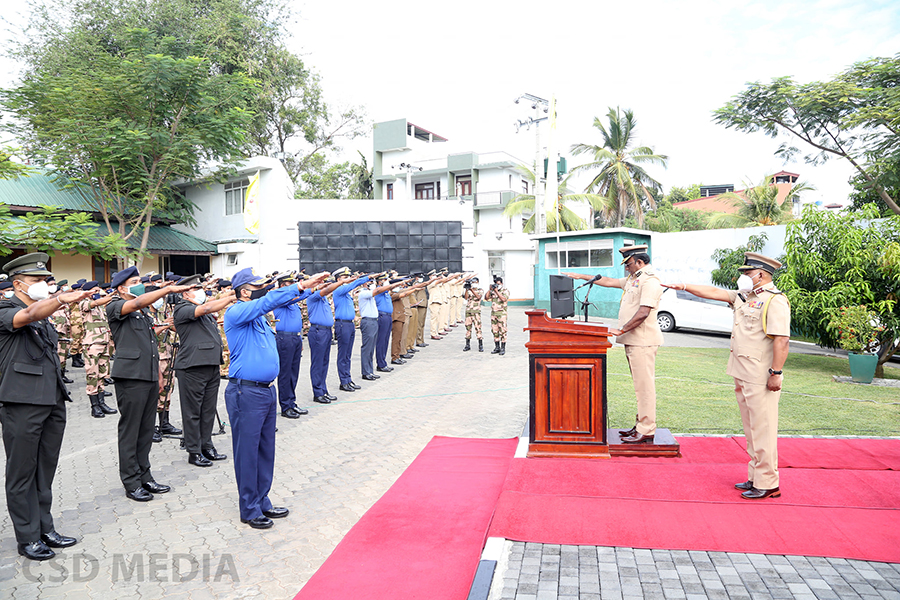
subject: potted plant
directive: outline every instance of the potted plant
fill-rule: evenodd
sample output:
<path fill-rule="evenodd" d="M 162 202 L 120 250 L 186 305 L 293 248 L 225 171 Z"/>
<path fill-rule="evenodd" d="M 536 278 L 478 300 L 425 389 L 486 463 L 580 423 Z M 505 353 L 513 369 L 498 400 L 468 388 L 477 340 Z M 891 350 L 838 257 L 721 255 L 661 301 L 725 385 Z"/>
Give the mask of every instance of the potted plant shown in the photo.
<path fill-rule="evenodd" d="M 878 336 L 884 329 L 880 324 L 875 312 L 867 310 L 865 304 L 855 306 L 845 306 L 834 310 L 828 328 L 833 331 L 837 331 L 837 342 L 841 348 L 848 351 L 852 380 L 861 383 L 871 383 L 874 377 L 878 359 L 876 351 L 879 345 Z"/>

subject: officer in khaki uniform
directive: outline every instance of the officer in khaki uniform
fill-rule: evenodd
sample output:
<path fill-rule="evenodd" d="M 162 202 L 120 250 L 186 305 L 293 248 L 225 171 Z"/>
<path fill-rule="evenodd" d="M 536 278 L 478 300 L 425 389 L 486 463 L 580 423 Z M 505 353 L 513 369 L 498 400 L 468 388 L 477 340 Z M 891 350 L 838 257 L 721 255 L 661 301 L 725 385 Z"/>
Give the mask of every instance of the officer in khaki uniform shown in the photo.
<path fill-rule="evenodd" d="M 783 379 L 782 370 L 789 351 L 790 329 L 790 306 L 786 297 L 773 285 L 772 276 L 781 265 L 779 261 L 757 253 L 745 252 L 745 265 L 738 267 L 742 274 L 738 281 L 738 291 L 726 290 L 706 285 L 674 284 L 667 287 L 684 290 L 700 297 L 728 302 L 734 309 L 734 321 L 731 339 L 731 348 L 726 373 L 734 378 L 736 398 L 739 406 L 749 457 L 748 480 L 735 485 L 745 499 L 760 499 L 780 496 L 777 450 L 778 408 Z"/>
<path fill-rule="evenodd" d="M 653 443 L 656 427 L 655 359 L 663 338 L 657 320 L 657 311 L 663 288 L 651 264 L 647 244 L 620 248 L 626 271 L 630 274 L 625 278 L 600 277 L 595 283 L 605 287 L 623 289 L 618 316 L 620 329 L 610 329 L 610 333 L 616 336 L 616 341 L 624 345 L 633 381 L 637 404 L 636 422 L 631 430 L 620 432 L 622 443 Z M 565 273 L 570 277 L 587 280 L 594 279 L 587 275 Z"/>

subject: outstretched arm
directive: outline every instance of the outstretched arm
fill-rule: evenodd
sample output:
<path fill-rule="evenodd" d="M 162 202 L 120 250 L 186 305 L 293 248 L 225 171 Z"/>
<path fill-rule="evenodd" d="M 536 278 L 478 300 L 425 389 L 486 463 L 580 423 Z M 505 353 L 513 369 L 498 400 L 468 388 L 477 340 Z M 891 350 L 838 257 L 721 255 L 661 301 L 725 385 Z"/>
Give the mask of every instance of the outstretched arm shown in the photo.
<path fill-rule="evenodd" d="M 731 303 L 731 297 L 728 291 L 717 287 L 704 285 L 679 283 L 677 284 L 660 284 L 666 288 L 686 291 L 698 297 Z"/>

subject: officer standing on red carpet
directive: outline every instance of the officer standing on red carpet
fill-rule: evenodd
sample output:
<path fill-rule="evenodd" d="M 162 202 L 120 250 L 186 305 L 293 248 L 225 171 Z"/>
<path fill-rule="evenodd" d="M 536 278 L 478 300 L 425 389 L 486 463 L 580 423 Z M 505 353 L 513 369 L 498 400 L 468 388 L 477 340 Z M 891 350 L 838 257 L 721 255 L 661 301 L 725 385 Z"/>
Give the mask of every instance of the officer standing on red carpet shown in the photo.
<path fill-rule="evenodd" d="M 786 297 L 775 286 L 772 279 L 774 272 L 782 266 L 779 261 L 755 252 L 746 252 L 737 292 L 704 285 L 682 284 L 664 285 L 669 288 L 685 290 L 699 297 L 728 302 L 734 310 L 734 322 L 731 339 L 731 348 L 726 373 L 734 378 L 736 396 L 740 411 L 750 460 L 748 466 L 748 481 L 735 485 L 744 499 L 760 499 L 780 496 L 777 450 L 778 408 L 783 379 L 783 366 L 788 356 L 790 335 L 790 306 Z"/>

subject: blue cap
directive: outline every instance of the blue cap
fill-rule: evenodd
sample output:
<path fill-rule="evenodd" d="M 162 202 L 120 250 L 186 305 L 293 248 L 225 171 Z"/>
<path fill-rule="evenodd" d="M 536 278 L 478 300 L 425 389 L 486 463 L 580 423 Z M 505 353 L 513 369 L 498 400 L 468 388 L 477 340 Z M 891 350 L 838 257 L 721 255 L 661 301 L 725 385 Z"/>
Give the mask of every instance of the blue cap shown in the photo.
<path fill-rule="evenodd" d="M 82 285 L 82 289 L 87 290 L 93 289 L 99 285 L 99 281 L 90 281 L 83 284 Z"/>
<path fill-rule="evenodd" d="M 13 285 L 11 281 L 0 281 L 0 290 L 3 290 L 8 289 L 13 287 Z"/>
<path fill-rule="evenodd" d="M 124 284 L 129 279 L 140 275 L 138 270 L 135 266 L 131 266 L 116 273 L 112 278 L 111 283 L 111 287 L 115 289 Z"/>
<path fill-rule="evenodd" d="M 249 284 L 256 285 L 263 285 L 266 283 L 266 279 L 257 275 L 250 266 L 237 272 L 231 279 L 232 287 L 235 289 L 243 285 Z"/>
<path fill-rule="evenodd" d="M 82 286 L 82 283 L 76 283 L 71 286 L 72 291 L 73 290 L 80 290 Z"/>

